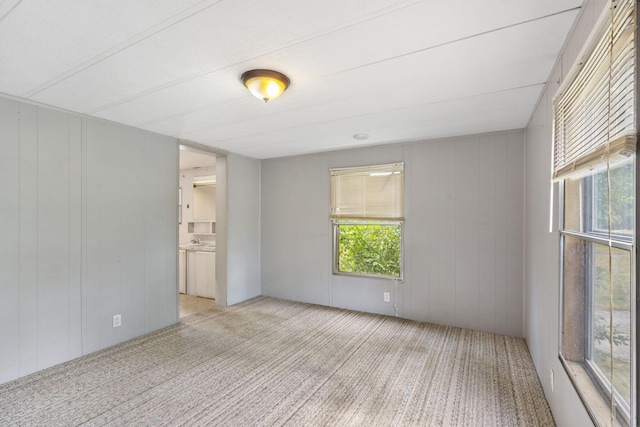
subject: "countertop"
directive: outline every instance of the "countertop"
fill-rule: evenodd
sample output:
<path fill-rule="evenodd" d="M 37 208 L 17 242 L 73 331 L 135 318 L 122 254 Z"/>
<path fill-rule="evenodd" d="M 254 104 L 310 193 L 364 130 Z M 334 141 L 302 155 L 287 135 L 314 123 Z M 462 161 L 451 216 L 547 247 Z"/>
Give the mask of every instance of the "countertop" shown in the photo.
<path fill-rule="evenodd" d="M 181 249 L 191 251 L 215 252 L 216 248 L 215 245 L 207 244 L 198 244 L 190 243 L 188 244 L 183 244 L 179 245 L 179 249 Z"/>

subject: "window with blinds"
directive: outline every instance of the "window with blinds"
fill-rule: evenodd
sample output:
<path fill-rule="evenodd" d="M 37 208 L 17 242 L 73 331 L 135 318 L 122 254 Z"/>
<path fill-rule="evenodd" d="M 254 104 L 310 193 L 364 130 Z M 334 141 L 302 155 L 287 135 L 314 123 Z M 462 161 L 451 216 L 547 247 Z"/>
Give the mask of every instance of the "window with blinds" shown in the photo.
<path fill-rule="evenodd" d="M 371 219 L 403 221 L 404 217 L 404 163 L 395 163 L 393 164 L 352 168 L 331 169 L 331 218 Z"/>
<path fill-rule="evenodd" d="M 635 329 L 637 284 L 635 270 L 635 233 L 636 71 L 636 0 L 615 0 L 608 3 L 595 32 L 591 36 L 590 48 L 573 74 L 560 89 L 554 100 L 554 147 L 553 180 L 559 182 L 562 213 L 560 224 L 561 287 L 560 298 L 560 358 L 569 378 L 580 395 L 595 425 L 637 425 L 636 361 L 636 340 Z"/>
<path fill-rule="evenodd" d="M 619 0 L 611 3 L 609 18 L 598 34 L 592 49 L 584 58 L 575 75 L 554 99 L 554 176 L 556 180 L 602 167 L 607 162 L 632 155 L 636 150 L 635 105 L 635 1 L 627 0 Z"/>
<path fill-rule="evenodd" d="M 402 279 L 402 226 L 404 219 L 404 163 L 348 168 L 330 169 L 331 203 L 331 217 L 334 230 L 334 273 L 379 276 L 397 279 Z"/>

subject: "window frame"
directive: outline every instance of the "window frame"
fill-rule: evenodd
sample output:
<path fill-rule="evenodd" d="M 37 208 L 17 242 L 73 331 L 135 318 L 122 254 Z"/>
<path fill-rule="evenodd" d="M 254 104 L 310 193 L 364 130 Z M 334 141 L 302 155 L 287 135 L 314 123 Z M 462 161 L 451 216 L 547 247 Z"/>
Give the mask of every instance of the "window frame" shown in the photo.
<path fill-rule="evenodd" d="M 332 219 L 333 256 L 332 267 L 332 274 L 337 275 L 343 275 L 347 276 L 386 279 L 396 280 L 400 282 L 404 282 L 404 221 L 361 220 L 352 220 L 344 219 Z M 400 271 L 399 276 L 395 276 L 361 272 L 354 272 L 340 271 L 339 266 L 340 249 L 339 248 L 339 227 L 342 225 L 363 225 L 367 226 L 371 225 L 392 226 L 396 226 L 400 228 L 400 253 L 399 257 Z"/>
<path fill-rule="evenodd" d="M 403 281 L 404 273 L 404 235 L 405 187 L 404 183 L 405 171 L 405 161 L 389 162 L 391 163 L 348 167 L 329 168 L 330 182 L 330 217 L 332 229 L 332 274 L 339 275 L 385 279 Z M 399 266 L 399 276 L 356 271 L 352 272 L 340 270 L 340 227 L 345 225 L 380 226 L 389 226 L 398 227 L 400 231 Z M 379 179 L 392 176 L 393 180 L 379 187 Z"/>
<path fill-rule="evenodd" d="M 558 183 L 559 273 L 559 325 L 558 344 L 560 361 L 594 424 L 612 424 L 612 417 L 624 424 L 636 425 L 639 405 L 637 344 L 640 337 L 636 318 L 640 305 L 636 297 L 640 280 L 637 269 L 640 259 L 636 246 L 636 234 L 639 221 L 638 206 L 640 191 L 637 179 L 636 153 L 637 149 L 638 63 L 638 0 L 610 0 L 606 4 L 577 56 L 575 63 L 564 77 L 553 98 L 552 129 L 553 140 L 551 180 Z M 622 188 L 620 195 L 606 194 L 606 228 L 602 219 L 602 206 L 584 206 L 585 193 L 597 191 L 587 189 L 582 178 L 607 169 L 606 187 L 611 191 L 614 179 L 609 172 L 618 161 L 629 157 L 633 158 L 632 188 Z M 614 205 L 614 201 L 623 203 L 628 192 L 633 198 L 630 205 Z M 629 412 L 623 406 L 629 388 Z M 599 320 L 604 318 L 606 331 L 600 331 Z M 573 182 L 567 187 L 568 179 L 580 179 L 579 183 Z M 628 254 L 623 256 L 614 248 L 621 249 Z M 619 213 L 623 221 L 613 221 Z M 633 219 L 633 227 L 624 222 Z M 616 351 L 618 345 L 626 346 Z M 622 324 L 624 329 L 615 331 Z"/>
<path fill-rule="evenodd" d="M 566 196 L 565 185 L 567 179 L 560 180 L 558 193 L 559 205 L 559 246 L 560 250 L 559 287 L 559 311 L 560 329 L 558 344 L 560 361 L 595 425 L 603 418 L 587 397 L 594 392 L 600 394 L 603 399 L 608 402 L 612 395 L 616 403 L 617 420 L 622 419 L 628 426 L 632 425 L 636 416 L 639 397 L 636 388 L 636 378 L 638 371 L 638 363 L 636 351 L 639 331 L 635 328 L 637 311 L 636 297 L 638 284 L 636 263 L 638 254 L 635 245 L 638 213 L 636 209 L 638 189 L 637 180 L 637 165 L 635 155 L 631 162 L 633 169 L 632 179 L 634 183 L 633 194 L 635 199 L 633 216 L 634 222 L 632 237 L 611 233 L 611 238 L 601 230 L 595 229 L 595 176 L 596 172 L 580 179 L 590 179 L 589 190 L 581 192 L 580 197 L 583 204 L 589 204 L 585 211 L 589 216 L 585 231 L 577 231 L 565 229 L 566 216 L 565 207 Z M 631 355 L 630 365 L 631 373 L 631 387 L 630 404 L 627 403 L 617 390 L 612 390 L 611 383 L 593 359 L 593 315 L 592 310 L 595 291 L 595 267 L 593 246 L 589 249 L 588 258 L 589 277 L 585 281 L 585 316 L 583 320 L 584 338 L 584 360 L 580 362 L 568 360 L 564 354 L 564 336 L 565 332 L 564 313 L 565 288 L 564 271 L 565 237 L 577 239 L 590 244 L 598 244 L 629 252 L 630 268 L 629 275 L 630 281 L 630 337 Z M 575 365 L 580 366 L 593 385 L 592 391 L 585 390 L 584 381 L 576 377 Z"/>

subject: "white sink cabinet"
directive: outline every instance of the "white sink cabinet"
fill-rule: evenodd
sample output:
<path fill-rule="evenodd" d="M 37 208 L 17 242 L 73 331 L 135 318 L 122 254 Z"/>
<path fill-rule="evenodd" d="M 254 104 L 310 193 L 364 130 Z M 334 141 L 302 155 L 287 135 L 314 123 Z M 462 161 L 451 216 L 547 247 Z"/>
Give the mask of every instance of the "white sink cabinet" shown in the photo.
<path fill-rule="evenodd" d="M 186 272 L 186 250 L 180 248 L 179 253 L 179 293 L 185 294 L 187 290 L 186 285 L 186 279 L 187 281 Z"/>
<path fill-rule="evenodd" d="M 187 253 L 187 278 L 186 289 L 188 294 L 209 298 L 215 298 L 215 252 L 205 251 L 189 250 Z"/>

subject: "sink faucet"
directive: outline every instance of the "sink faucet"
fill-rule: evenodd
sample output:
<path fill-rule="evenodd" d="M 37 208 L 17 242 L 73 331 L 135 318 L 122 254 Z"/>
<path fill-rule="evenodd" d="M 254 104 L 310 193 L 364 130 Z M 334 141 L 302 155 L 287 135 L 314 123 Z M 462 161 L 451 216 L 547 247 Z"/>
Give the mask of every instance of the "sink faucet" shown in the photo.
<path fill-rule="evenodd" d="M 200 244 L 200 240 L 199 238 L 195 238 L 191 240 L 191 243 L 198 244 Z"/>

